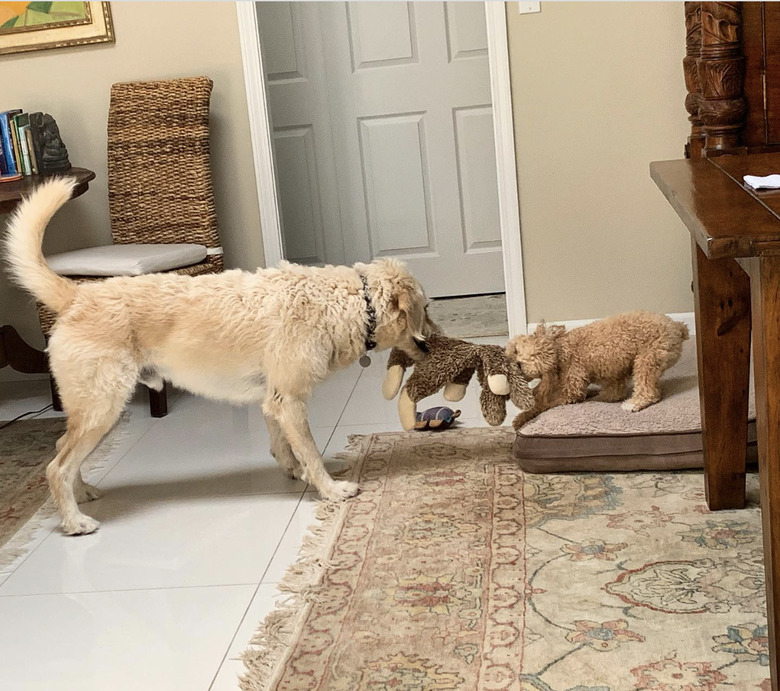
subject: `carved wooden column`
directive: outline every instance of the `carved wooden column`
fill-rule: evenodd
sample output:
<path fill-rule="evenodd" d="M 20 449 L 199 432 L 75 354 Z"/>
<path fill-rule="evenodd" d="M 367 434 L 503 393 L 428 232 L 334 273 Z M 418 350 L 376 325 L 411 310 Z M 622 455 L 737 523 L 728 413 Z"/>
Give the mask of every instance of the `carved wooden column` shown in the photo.
<path fill-rule="evenodd" d="M 700 60 L 702 40 L 701 13 L 701 1 L 697 2 L 685 2 L 686 50 L 686 56 L 683 60 L 683 69 L 687 93 L 685 104 L 691 124 L 691 131 L 685 150 L 686 158 L 700 158 L 704 147 L 705 135 L 699 115 L 701 92 L 698 61 Z"/>
<path fill-rule="evenodd" d="M 698 118 L 702 123 L 705 136 L 704 155 L 710 156 L 728 153 L 743 153 L 747 150 L 741 146 L 741 132 L 745 124 L 746 104 L 743 93 L 745 61 L 741 46 L 741 17 L 742 9 L 739 2 L 701 2 L 701 48 L 698 63 L 698 75 L 700 87 Z"/>

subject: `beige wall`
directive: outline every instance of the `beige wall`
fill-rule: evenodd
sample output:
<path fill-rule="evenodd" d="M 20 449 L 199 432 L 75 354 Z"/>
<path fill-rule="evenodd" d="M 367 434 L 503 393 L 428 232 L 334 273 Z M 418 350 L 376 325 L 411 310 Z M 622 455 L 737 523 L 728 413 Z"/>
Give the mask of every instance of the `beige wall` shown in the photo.
<path fill-rule="evenodd" d="M 262 243 L 257 203 L 235 3 L 231 2 L 111 2 L 117 43 L 6 56 L 0 56 L 0 109 L 18 108 L 50 112 L 57 120 L 72 163 L 95 170 L 97 177 L 86 194 L 66 206 L 55 218 L 47 234 L 45 246 L 49 251 L 109 243 L 106 179 L 106 125 L 110 86 L 113 82 L 204 75 L 215 81 L 211 104 L 212 164 L 217 210 L 227 265 L 252 270 L 263 263 Z M 30 343 L 43 343 L 32 306 L 27 296 L 9 286 L 5 276 L 0 276 L 0 323 L 13 323 Z M 0 376 L 9 378 L 8 368 Z"/>
<path fill-rule="evenodd" d="M 683 2 L 546 2 L 542 1 L 540 14 L 519 15 L 517 1 L 507 4 L 528 321 L 596 318 L 624 310 L 641 308 L 667 312 L 692 311 L 690 252 L 687 232 L 648 175 L 648 162 L 681 157 L 688 129 L 682 66 L 685 42 Z"/>
<path fill-rule="evenodd" d="M 526 287 L 529 320 L 591 318 L 637 307 L 679 313 L 692 310 L 688 234 L 648 176 L 649 161 L 680 157 L 687 130 L 681 62 L 684 52 L 683 4 L 662 2 L 543 2 L 541 14 L 519 15 L 517 2 L 507 3 Z M 110 83 L 118 81 L 206 74 L 216 82 L 212 98 L 212 151 L 218 212 L 228 265 L 251 269 L 263 263 L 263 257 L 234 2 L 112 2 L 117 44 L 0 57 L 1 107 L 48 111 L 56 116 L 73 162 L 96 170 L 98 177 L 87 194 L 67 206 L 54 221 L 45 243 L 49 251 L 109 242 L 106 192 L 105 131 Z M 42 343 L 30 301 L 0 276 L 0 323 L 13 322 L 30 343 Z M 8 369 L 0 371 L 0 379 L 9 377 Z"/>

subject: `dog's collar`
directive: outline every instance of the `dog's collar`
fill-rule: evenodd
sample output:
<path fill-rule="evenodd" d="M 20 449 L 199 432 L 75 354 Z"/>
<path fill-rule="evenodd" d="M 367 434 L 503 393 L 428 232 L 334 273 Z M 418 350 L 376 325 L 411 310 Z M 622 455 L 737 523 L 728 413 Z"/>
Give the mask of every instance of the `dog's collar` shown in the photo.
<path fill-rule="evenodd" d="M 366 324 L 365 347 L 366 352 L 375 349 L 377 344 L 374 339 L 374 334 L 377 322 L 375 309 L 371 301 L 367 280 L 363 274 L 359 274 L 363 285 L 364 298 L 366 305 Z"/>

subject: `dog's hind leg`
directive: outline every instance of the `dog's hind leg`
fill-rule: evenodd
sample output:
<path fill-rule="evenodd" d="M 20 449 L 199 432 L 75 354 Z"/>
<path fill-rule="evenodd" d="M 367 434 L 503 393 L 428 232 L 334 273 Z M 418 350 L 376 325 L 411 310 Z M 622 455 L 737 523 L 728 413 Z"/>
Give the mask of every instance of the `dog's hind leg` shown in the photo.
<path fill-rule="evenodd" d="M 272 416 L 264 413 L 264 418 L 269 432 L 271 448 L 271 452 L 287 477 L 294 479 L 306 480 L 304 471 L 295 456 L 289 443 L 276 419 Z"/>
<path fill-rule="evenodd" d="M 297 397 L 270 392 L 263 405 L 264 413 L 274 418 L 279 424 L 291 447 L 293 453 L 302 466 L 307 481 L 312 484 L 322 497 L 329 500 L 343 500 L 358 494 L 358 483 L 343 481 L 334 481 L 325 469 L 322 457 L 317 448 L 309 427 L 306 402 Z"/>
<path fill-rule="evenodd" d="M 94 500 L 100 498 L 101 494 L 97 488 L 89 484 L 84 481 L 80 471 L 75 476 L 73 488 L 75 498 L 78 504 Z M 56 441 L 55 448 L 59 453 L 68 440 L 68 432 L 67 431 Z"/>
<path fill-rule="evenodd" d="M 616 402 L 624 400 L 626 396 L 627 378 L 612 379 L 602 380 L 597 382 L 600 387 L 600 391 L 598 395 L 597 400 L 604 402 Z"/>
<path fill-rule="evenodd" d="M 112 425 L 111 423 L 85 429 L 77 423 L 71 429 L 67 439 L 60 451 L 47 467 L 46 473 L 52 495 L 61 517 L 63 531 L 70 535 L 93 533 L 100 525 L 97 521 L 81 513 L 78 508 L 75 488 L 78 481 L 75 476 L 80 476 L 80 466 L 83 461 L 99 442 Z"/>
<path fill-rule="evenodd" d="M 630 412 L 637 412 L 661 400 L 661 392 L 659 382 L 661 376 L 665 370 L 666 358 L 658 358 L 658 352 L 645 352 L 638 355 L 635 361 L 633 370 L 634 386 L 632 396 L 621 405 L 623 409 Z"/>
<path fill-rule="evenodd" d="M 97 490 L 83 481 L 80 469 L 82 463 L 116 422 L 124 406 L 125 400 L 131 389 L 124 391 L 118 388 L 106 395 L 98 409 L 95 399 L 89 399 L 89 407 L 80 400 L 76 406 L 73 401 L 68 401 L 65 406 L 68 413 L 68 427 L 60 449 L 54 459 L 48 464 L 46 472 L 53 498 L 61 516 L 63 532 L 70 535 L 93 533 L 100 525 L 96 520 L 81 513 L 77 505 L 79 501 L 84 501 L 97 497 Z"/>

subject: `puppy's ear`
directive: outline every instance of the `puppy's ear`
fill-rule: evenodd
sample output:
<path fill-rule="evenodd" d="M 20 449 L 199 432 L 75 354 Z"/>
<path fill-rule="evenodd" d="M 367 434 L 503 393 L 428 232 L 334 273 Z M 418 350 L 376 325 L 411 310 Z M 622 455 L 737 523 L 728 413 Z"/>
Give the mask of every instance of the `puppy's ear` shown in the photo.
<path fill-rule="evenodd" d="M 543 320 L 538 323 L 536 328 L 533 335 L 537 335 L 542 336 L 546 334 L 546 322 Z"/>
<path fill-rule="evenodd" d="M 566 327 L 562 325 L 553 325 L 547 328 L 547 335 L 554 339 L 559 337 L 563 335 L 566 331 Z"/>
<path fill-rule="evenodd" d="M 517 353 L 517 339 L 513 338 L 507 343 L 505 351 L 506 356 L 513 360 Z"/>

